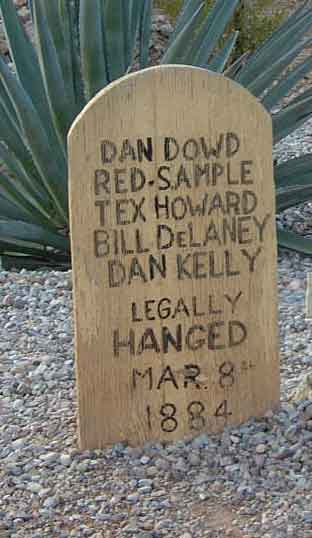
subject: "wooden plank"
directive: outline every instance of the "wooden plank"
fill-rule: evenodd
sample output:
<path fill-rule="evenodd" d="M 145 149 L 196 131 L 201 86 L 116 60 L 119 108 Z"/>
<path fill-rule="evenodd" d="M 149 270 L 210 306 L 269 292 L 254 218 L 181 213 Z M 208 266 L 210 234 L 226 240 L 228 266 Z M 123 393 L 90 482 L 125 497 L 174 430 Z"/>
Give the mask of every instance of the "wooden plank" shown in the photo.
<path fill-rule="evenodd" d="M 149 440 L 173 440 L 196 435 L 203 431 L 218 432 L 227 425 L 240 423 L 252 416 L 260 416 L 279 405 L 279 368 L 277 326 L 275 202 L 273 176 L 271 118 L 256 99 L 233 81 L 197 68 L 181 66 L 164 66 L 149 69 L 126 77 L 112 84 L 94 98 L 76 120 L 69 134 L 70 213 L 73 259 L 80 446 L 84 448 L 102 447 L 120 441 L 136 445 Z"/>

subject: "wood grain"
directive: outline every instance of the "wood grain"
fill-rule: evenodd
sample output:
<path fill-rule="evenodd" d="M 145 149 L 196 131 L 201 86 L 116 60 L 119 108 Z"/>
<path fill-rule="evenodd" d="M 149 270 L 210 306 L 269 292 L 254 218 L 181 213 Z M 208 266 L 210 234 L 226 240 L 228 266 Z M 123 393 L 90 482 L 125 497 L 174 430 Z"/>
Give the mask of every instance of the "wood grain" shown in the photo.
<path fill-rule="evenodd" d="M 201 69 L 182 66 L 164 66 L 149 69 L 126 77 L 112 84 L 93 99 L 76 120 L 69 134 L 70 213 L 73 261 L 80 446 L 84 448 L 97 448 L 121 441 L 137 445 L 149 440 L 174 440 L 196 435 L 203 431 L 219 432 L 228 424 L 238 424 L 253 416 L 260 416 L 279 405 L 279 367 L 277 327 L 275 204 L 273 177 L 271 118 L 256 99 L 236 83 Z"/>

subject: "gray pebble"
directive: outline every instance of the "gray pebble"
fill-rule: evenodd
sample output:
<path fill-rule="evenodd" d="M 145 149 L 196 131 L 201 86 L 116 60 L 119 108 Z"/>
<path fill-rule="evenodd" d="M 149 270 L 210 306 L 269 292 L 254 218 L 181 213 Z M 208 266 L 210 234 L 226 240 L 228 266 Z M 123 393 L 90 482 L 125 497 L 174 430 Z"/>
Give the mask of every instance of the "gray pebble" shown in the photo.
<path fill-rule="evenodd" d="M 139 498 L 139 495 L 137 494 L 132 494 L 127 496 L 127 501 L 129 501 L 129 502 L 134 504 L 138 502 Z"/>
<path fill-rule="evenodd" d="M 49 508 L 55 508 L 59 503 L 59 498 L 56 496 L 52 496 L 54 497 L 49 497 L 45 499 L 43 503 L 44 507 Z"/>
<path fill-rule="evenodd" d="M 303 412 L 304 418 L 305 420 L 309 420 L 312 419 L 312 402 L 305 407 Z"/>
<path fill-rule="evenodd" d="M 40 458 L 44 463 L 49 465 L 54 463 L 58 460 L 59 456 L 57 453 L 53 452 L 49 452 L 49 453 L 41 455 Z"/>
<path fill-rule="evenodd" d="M 62 454 L 60 457 L 60 463 L 64 466 L 70 466 L 72 459 L 70 455 L 68 454 Z"/>
<path fill-rule="evenodd" d="M 6 307 L 9 306 L 13 306 L 14 302 L 14 296 L 12 295 L 5 295 L 3 299 L 2 300 L 2 305 Z"/>
<path fill-rule="evenodd" d="M 34 493 L 38 493 L 40 492 L 42 488 L 40 484 L 35 482 L 29 482 L 31 483 L 27 484 L 27 489 L 32 492 Z"/>

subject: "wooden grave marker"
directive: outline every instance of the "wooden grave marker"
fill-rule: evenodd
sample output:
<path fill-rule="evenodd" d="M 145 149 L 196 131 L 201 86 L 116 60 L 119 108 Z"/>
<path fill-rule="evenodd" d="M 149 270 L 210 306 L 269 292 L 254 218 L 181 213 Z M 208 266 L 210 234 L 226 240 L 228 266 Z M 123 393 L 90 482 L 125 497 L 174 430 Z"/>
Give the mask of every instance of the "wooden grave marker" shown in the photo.
<path fill-rule="evenodd" d="M 73 261 L 80 447 L 96 448 L 124 441 L 136 446 L 152 439 L 168 441 L 221 430 L 228 424 L 238 424 L 253 416 L 260 416 L 279 405 L 279 368 L 277 326 L 275 201 L 273 178 L 271 118 L 257 100 L 233 81 L 201 69 L 183 66 L 165 66 L 148 69 L 125 77 L 107 87 L 90 102 L 74 123 L 69 135 L 70 204 Z"/>

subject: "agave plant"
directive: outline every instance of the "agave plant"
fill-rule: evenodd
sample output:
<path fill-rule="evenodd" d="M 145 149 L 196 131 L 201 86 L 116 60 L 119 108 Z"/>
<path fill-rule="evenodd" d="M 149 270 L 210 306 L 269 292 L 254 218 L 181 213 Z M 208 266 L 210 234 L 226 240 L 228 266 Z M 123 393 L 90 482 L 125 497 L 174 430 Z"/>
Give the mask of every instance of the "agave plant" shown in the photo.
<path fill-rule="evenodd" d="M 67 133 L 75 117 L 92 97 L 101 89 L 137 66 L 141 69 L 149 65 L 149 47 L 151 35 L 153 0 L 34 0 L 30 2 L 35 34 L 35 45 L 28 39 L 18 17 L 12 0 L 0 0 L 0 6 L 10 51 L 12 66 L 8 65 L 4 58 L 0 58 L 0 194 L 0 255 L 22 259 L 22 265 L 32 262 L 43 265 L 66 266 L 70 265 L 67 171 Z M 187 64 L 203 67 L 225 75 L 238 81 L 260 99 L 268 110 L 275 109 L 282 99 L 312 68 L 312 57 L 289 70 L 292 62 L 311 41 L 306 35 L 312 27 L 312 10 L 306 3 L 299 9 L 251 56 L 245 55 L 229 66 L 229 62 L 237 37 L 237 32 L 229 34 L 220 50 L 220 42 L 240 0 L 216 0 L 207 16 L 202 0 L 185 0 L 166 50 L 161 60 L 163 64 Z M 311 199 L 312 183 L 310 172 L 312 156 L 307 156 L 276 166 L 277 206 L 281 209 Z M 274 137 L 276 143 L 292 132 L 312 115 L 312 90 L 308 90 L 273 115 Z M 280 244 L 312 254 L 312 243 L 289 232 L 280 231 L 279 236 Z"/>

